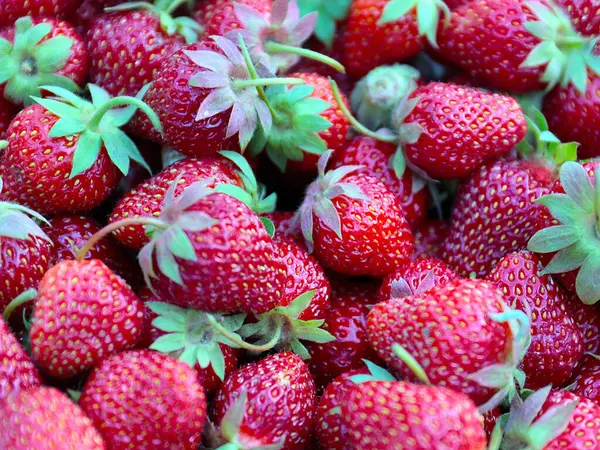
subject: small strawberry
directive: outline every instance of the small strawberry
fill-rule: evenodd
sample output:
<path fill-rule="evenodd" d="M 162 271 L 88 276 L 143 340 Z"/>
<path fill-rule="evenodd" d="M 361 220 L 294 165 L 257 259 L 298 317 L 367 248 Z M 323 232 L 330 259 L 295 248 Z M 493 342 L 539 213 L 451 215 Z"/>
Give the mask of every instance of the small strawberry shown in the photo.
<path fill-rule="evenodd" d="M 521 367 L 526 376 L 526 387 L 536 390 L 546 385 L 562 386 L 568 379 L 583 353 L 582 336 L 568 309 L 567 292 L 548 275 L 541 274 L 542 265 L 538 257 L 527 251 L 519 251 L 503 257 L 487 276 L 488 280 L 500 288 L 508 305 L 531 315 L 531 344 L 523 359 Z"/>
<path fill-rule="evenodd" d="M 444 241 L 447 237 L 449 226 L 448 222 L 441 220 L 429 220 L 420 225 L 417 229 L 413 230 L 414 242 L 413 258 L 421 258 L 432 257 L 439 258 L 441 253 L 440 251 Z"/>
<path fill-rule="evenodd" d="M 105 264 L 98 260 L 87 260 L 83 261 L 64 261 L 57 264 L 46 273 L 40 283 L 30 331 L 30 341 L 32 356 L 43 370 L 51 376 L 59 378 L 69 378 L 90 368 L 109 355 L 133 346 L 140 340 L 143 323 L 143 305 L 123 280 L 114 274 Z"/>
<path fill-rule="evenodd" d="M 242 367 L 226 379 L 213 401 L 210 417 L 213 427 L 211 439 L 214 443 L 240 448 L 270 448 L 276 444 L 283 450 L 299 450 L 307 447 L 311 434 L 317 403 L 314 383 L 307 366 L 299 357 L 291 353 L 284 352 L 268 356 L 262 360 Z"/>
<path fill-rule="evenodd" d="M 22 450 L 26 449 L 47 450 L 102 450 L 106 448 L 102 438 L 90 420 L 74 402 L 55 388 L 47 387 L 34 387 L 15 393 L 7 398 L 0 406 L 0 447 L 4 450 Z"/>
<path fill-rule="evenodd" d="M 313 249 L 317 258 L 324 266 L 342 274 L 359 275 L 384 276 L 394 271 L 396 267 L 408 261 L 412 248 L 412 235 L 394 195 L 379 181 L 366 175 L 354 174 L 362 166 L 345 166 L 325 173 L 327 163 L 332 153 L 328 151 L 321 156 L 318 166 L 319 176 L 309 187 L 305 198 L 298 213 L 303 235 L 310 253 Z"/>
<path fill-rule="evenodd" d="M 600 11 L 599 4 L 593 0 L 557 0 L 556 4 L 562 7 L 568 14 L 570 16 L 573 27 L 579 32 L 587 36 L 594 36 L 600 34 Z"/>
<path fill-rule="evenodd" d="M 40 96 L 40 87 L 46 85 L 60 86 L 74 92 L 83 86 L 87 76 L 88 64 L 88 56 L 85 43 L 70 24 L 54 18 L 41 18 L 22 17 L 11 27 L 0 29 L 0 65 L 3 69 L 0 79 L 0 93 L 8 100 L 17 105 L 28 105 L 33 103 L 31 96 Z"/>
<path fill-rule="evenodd" d="M 600 362 L 596 355 L 584 354 L 577 366 L 569 383 L 569 391 L 576 395 L 586 398 L 600 405 Z"/>
<path fill-rule="evenodd" d="M 206 415 L 206 396 L 194 370 L 187 365 L 163 354 L 147 350 L 138 350 L 119 353 L 103 360 L 91 373 L 85 383 L 79 404 L 103 436 L 108 448 L 116 450 L 127 449 L 156 449 L 193 450 L 198 448 Z"/>
<path fill-rule="evenodd" d="M 0 5 L 0 26 L 11 25 L 18 19 L 25 16 L 52 17 L 66 17 L 76 10 L 82 0 L 38 0 L 34 1 L 10 0 L 5 0 Z"/>
<path fill-rule="evenodd" d="M 0 96 L 0 140 L 6 139 L 6 132 L 10 124 L 10 123 L 19 111 L 17 107 L 13 104 L 7 100 Z"/>
<path fill-rule="evenodd" d="M 150 83 L 159 70 L 171 55 L 185 45 L 194 42 L 202 31 L 200 25 L 187 16 L 174 18 L 170 15 L 182 1 L 166 3 L 158 1 L 153 5 L 146 3 L 126 3 L 110 8 L 111 13 L 103 15 L 94 21 L 87 34 L 87 47 L 90 58 L 90 81 L 105 89 L 112 95 L 136 95 L 146 84 Z"/>
<path fill-rule="evenodd" d="M 54 213 L 90 210 L 107 198 L 119 181 L 120 173 L 128 174 L 131 159 L 147 167 L 135 144 L 120 128 L 128 121 L 138 108 L 148 114 L 155 126 L 160 129 L 160 124 L 152 110 L 138 99 L 131 97 L 109 97 L 105 91 L 93 85 L 89 85 L 92 101 L 87 101 L 62 88 L 43 86 L 59 98 L 54 99 L 33 98 L 37 103 L 27 107 L 16 116 L 7 131 L 8 145 L 2 154 L 3 174 L 7 198 L 28 205 L 33 205 L 41 211 Z M 125 105 L 131 105 L 125 108 L 112 109 Z"/>

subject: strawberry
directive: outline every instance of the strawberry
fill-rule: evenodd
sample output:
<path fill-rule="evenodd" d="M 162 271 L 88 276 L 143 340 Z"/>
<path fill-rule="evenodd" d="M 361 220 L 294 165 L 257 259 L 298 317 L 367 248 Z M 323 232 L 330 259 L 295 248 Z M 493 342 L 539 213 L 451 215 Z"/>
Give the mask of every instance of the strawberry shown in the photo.
<path fill-rule="evenodd" d="M 413 230 L 414 242 L 413 258 L 419 258 L 434 257 L 439 258 L 442 245 L 447 236 L 449 226 L 448 222 L 440 220 L 429 220 L 420 225 L 417 229 Z"/>
<path fill-rule="evenodd" d="M 21 346 L 16 338 L 11 332 L 8 326 L 4 320 L 0 317 L 0 403 L 5 399 L 13 392 L 29 389 L 41 385 L 42 381 L 30 357 Z"/>
<path fill-rule="evenodd" d="M 143 306 L 130 288 L 101 261 L 92 259 L 83 261 L 64 261 L 57 264 L 45 274 L 39 285 L 30 334 L 30 340 L 32 355 L 40 367 L 51 376 L 59 378 L 69 378 L 92 367 L 104 358 L 114 353 L 133 346 L 140 340 L 143 323 Z"/>
<path fill-rule="evenodd" d="M 297 356 L 291 353 L 283 352 L 268 356 L 259 361 L 240 368 L 226 379 L 213 401 L 210 416 L 213 427 L 211 439 L 214 443 L 235 445 L 239 448 L 265 447 L 277 444 L 283 450 L 301 449 L 306 447 L 311 435 L 317 401 L 313 379 L 305 363 Z"/>
<path fill-rule="evenodd" d="M 273 0 L 241 0 L 239 3 L 231 0 L 209 0 L 204 2 L 200 2 L 195 8 L 193 16 L 205 29 L 205 35 L 210 36 L 215 35 L 224 36 L 229 32 L 243 28 L 243 23 L 239 16 L 238 11 L 235 4 L 237 3 L 251 9 L 264 20 L 270 18 Z"/>
<path fill-rule="evenodd" d="M 592 68 L 597 66 L 596 58 L 592 54 L 593 40 L 578 34 L 573 28 L 569 18 L 561 8 L 545 1 L 497 0 L 478 0 L 468 2 L 452 11 L 449 25 L 438 32 L 439 52 L 447 59 L 467 71 L 470 76 L 480 79 L 487 85 L 498 90 L 518 92 L 529 92 L 560 84 L 565 87 L 571 82 L 581 91 L 585 91 L 586 64 Z"/>
<path fill-rule="evenodd" d="M 126 2 L 126 0 L 83 0 L 75 12 L 69 17 L 69 21 L 77 30 L 82 36 L 86 35 L 89 28 L 94 21 L 105 13 L 104 9 L 119 5 Z"/>
<path fill-rule="evenodd" d="M 550 276 L 542 273 L 542 264 L 537 256 L 527 251 L 520 251 L 508 255 L 502 258 L 487 276 L 488 280 L 500 288 L 508 305 L 531 315 L 531 344 L 523 360 L 521 368 L 526 373 L 526 386 L 531 389 L 538 389 L 546 385 L 561 386 L 567 381 L 583 353 L 582 336 L 568 309 L 567 294 L 561 286 L 556 284 Z"/>
<path fill-rule="evenodd" d="M 60 86 L 74 92 L 82 87 L 87 77 L 88 63 L 88 56 L 84 41 L 70 24 L 54 18 L 41 18 L 22 17 L 14 25 L 0 30 L 0 63 L 4 68 L 0 81 L 0 92 L 6 99 L 19 106 L 33 103 L 31 96 L 40 96 L 40 87 L 44 85 Z"/>
<path fill-rule="evenodd" d="M 412 248 L 412 235 L 395 197 L 382 182 L 368 176 L 354 173 L 362 166 L 344 166 L 325 173 L 326 165 L 333 151 L 327 151 L 320 158 L 318 166 L 319 176 L 309 187 L 298 213 L 304 238 L 310 253 L 313 249 L 317 258 L 324 266 L 341 274 L 383 276 L 394 271 L 396 267 L 408 261 Z"/>
<path fill-rule="evenodd" d="M 275 229 L 275 233 L 284 233 L 293 237 L 299 236 L 301 232 L 298 225 L 294 219 L 295 214 L 291 211 L 275 211 L 263 215 L 263 217 L 268 218 L 274 225 Z"/>
<path fill-rule="evenodd" d="M 6 139 L 6 132 L 11 122 L 14 117 L 18 112 L 17 107 L 7 100 L 0 96 L 0 140 Z"/>
<path fill-rule="evenodd" d="M 397 147 L 390 143 L 382 142 L 367 136 L 356 136 L 350 140 L 340 149 L 335 152 L 333 156 L 332 169 L 348 165 L 360 165 L 364 166 L 355 173 L 363 174 L 379 180 L 384 183 L 389 190 L 396 195 L 397 202 L 401 205 L 405 218 L 412 229 L 426 219 L 427 211 L 430 201 L 430 195 L 422 178 L 416 175 L 410 170 L 405 170 L 402 174 L 398 175 L 391 166 L 392 159 Z"/>
<path fill-rule="evenodd" d="M 92 101 L 87 101 L 59 87 L 44 87 L 49 91 L 57 95 L 59 99 L 45 99 L 34 97 L 36 104 L 27 107 L 16 116 L 7 131 L 8 145 L 2 156 L 4 182 L 7 189 L 6 197 L 27 205 L 35 205 L 40 211 L 54 213 L 89 210 L 104 201 L 117 184 L 121 173 L 127 174 L 130 166 L 130 159 L 145 165 L 144 160 L 131 139 L 121 129 L 138 107 L 148 114 L 156 127 L 161 128 L 156 115 L 143 103 L 132 97 L 118 97 L 110 98 L 106 92 L 94 85 L 89 85 Z M 132 105 L 126 108 L 111 109 L 123 105 Z"/>
<path fill-rule="evenodd" d="M 5 0 L 0 5 L 0 26 L 9 25 L 13 23 L 21 17 L 30 15 L 32 16 L 65 17 L 72 13 L 80 4 L 82 0 L 37 0 L 34 2 L 25 2 L 21 0 Z"/>
<path fill-rule="evenodd" d="M 589 0 L 557 0 L 556 4 L 562 7 L 568 14 L 570 16 L 573 27 L 579 32 L 587 36 L 592 36 L 600 34 L 600 11 L 599 6 L 595 1 Z"/>
<path fill-rule="evenodd" d="M 600 405 L 600 362 L 595 355 L 585 354 L 581 359 L 569 383 L 570 391 L 574 394 L 588 399 Z"/>
<path fill-rule="evenodd" d="M 583 338 L 583 346 L 584 352 L 588 353 L 597 354 L 600 350 L 600 334 L 596 332 L 600 326 L 600 312 L 597 305 L 585 305 L 578 299 L 576 295 L 571 295 L 568 304 L 568 308 L 573 319 L 578 327 Z"/>
<path fill-rule="evenodd" d="M 457 279 L 419 294 L 377 304 L 368 315 L 367 332 L 371 344 L 381 358 L 400 374 L 410 380 L 415 377 L 393 346 L 397 343 L 418 362 L 423 365 L 426 375 L 432 384 L 453 389 L 468 395 L 479 405 L 486 403 L 481 410 L 486 410 L 498 404 L 507 395 L 513 395 L 516 387 L 513 378 L 514 373 L 522 386 L 523 377 L 515 370 L 522 353 L 526 348 L 527 318 L 523 313 L 509 310 L 504 303 L 501 292 L 489 283 L 478 280 Z"/>
<path fill-rule="evenodd" d="M 135 95 L 152 80 L 162 66 L 173 53 L 185 45 L 194 42 L 201 33 L 201 26 L 191 19 L 186 17 L 173 18 L 170 14 L 180 2 L 169 2 L 168 7 L 162 8 L 159 1 L 152 6 L 147 4 L 135 10 L 136 4 L 124 4 L 109 9 L 114 12 L 101 16 L 92 23 L 87 35 L 87 46 L 90 58 L 90 81 L 105 89 L 112 95 Z"/>
<path fill-rule="evenodd" d="M 119 353 L 103 360 L 91 373 L 85 383 L 79 402 L 82 409 L 90 418 L 105 439 L 108 448 L 117 450 L 130 448 L 143 449 L 154 449 L 159 448 L 179 450 L 196 449 L 199 445 L 207 408 L 205 394 L 194 370 L 187 365 L 166 355 L 147 350 L 138 350 Z"/>
<path fill-rule="evenodd" d="M 24 449 L 51 450 L 57 449 L 66 450 L 102 450 L 106 448 L 102 438 L 89 419 L 78 406 L 65 395 L 56 389 L 49 387 L 34 387 L 15 393 L 0 404 L 0 447 L 5 450 L 20 450 Z"/>
<path fill-rule="evenodd" d="M 413 295 L 420 294 L 436 286 L 442 286 L 459 276 L 444 262 L 435 258 L 430 257 L 414 259 L 402 266 L 393 273 L 387 276 L 383 281 L 377 297 L 379 302 L 386 301 L 392 299 L 398 299 Z"/>

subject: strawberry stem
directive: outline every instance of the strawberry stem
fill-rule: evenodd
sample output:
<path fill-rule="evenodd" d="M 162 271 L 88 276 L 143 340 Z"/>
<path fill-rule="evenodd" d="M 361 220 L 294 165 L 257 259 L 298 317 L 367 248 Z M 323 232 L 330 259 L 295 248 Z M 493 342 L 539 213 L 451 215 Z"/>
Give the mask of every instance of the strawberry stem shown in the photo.
<path fill-rule="evenodd" d="M 137 107 L 146 114 L 156 129 L 162 133 L 162 126 L 158 117 L 154 111 L 144 102 L 134 97 L 126 96 L 119 96 L 111 99 L 107 101 L 98 108 L 88 123 L 88 127 L 93 131 L 98 131 L 98 128 L 105 113 L 114 108 L 120 106 L 127 106 L 132 105 Z"/>
<path fill-rule="evenodd" d="M 409 352 L 403 347 L 399 344 L 392 344 L 392 350 L 395 356 L 402 360 L 411 370 L 416 377 L 423 383 L 427 385 L 432 385 L 432 384 L 428 377 L 423 368 Z"/>
<path fill-rule="evenodd" d="M 232 82 L 232 86 L 237 89 L 241 89 L 243 88 L 250 87 L 278 85 L 295 85 L 304 84 L 304 81 L 298 78 L 254 78 L 249 80 L 236 80 Z"/>
<path fill-rule="evenodd" d="M 345 69 L 343 65 L 336 60 L 330 57 L 314 51 L 307 49 L 283 44 L 272 41 L 269 41 L 264 44 L 264 49 L 269 53 L 283 53 L 292 54 L 317 61 L 327 65 L 342 73 L 345 73 Z"/>
<path fill-rule="evenodd" d="M 17 308 L 26 303 L 36 299 L 37 295 L 37 290 L 32 288 L 27 290 L 26 290 L 19 295 L 15 298 L 6 306 L 4 310 L 3 315 L 4 320 L 8 322 L 11 315 Z"/>
<path fill-rule="evenodd" d="M 226 338 L 243 349 L 258 353 L 261 353 L 272 349 L 279 343 L 283 326 L 277 326 L 273 337 L 266 343 L 262 345 L 256 345 L 248 343 L 235 334 L 232 333 L 224 327 L 211 315 L 207 313 L 207 318 L 215 330 L 221 334 Z"/>

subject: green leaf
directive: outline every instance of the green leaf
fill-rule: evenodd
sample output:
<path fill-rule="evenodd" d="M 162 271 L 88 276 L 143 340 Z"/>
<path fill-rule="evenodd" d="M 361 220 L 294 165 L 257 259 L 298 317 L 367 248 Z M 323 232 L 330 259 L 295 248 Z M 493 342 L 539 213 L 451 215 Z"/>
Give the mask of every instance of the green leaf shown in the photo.
<path fill-rule="evenodd" d="M 150 349 L 158 351 L 162 353 L 169 353 L 180 350 L 185 347 L 185 340 L 184 333 L 179 333 L 171 333 L 165 334 L 157 338 L 155 342 L 151 344 Z"/>
<path fill-rule="evenodd" d="M 549 41 L 554 39 L 554 31 L 550 28 L 544 23 L 540 21 L 533 21 L 529 22 L 523 23 L 523 27 L 533 35 L 537 37 L 543 41 Z"/>
<path fill-rule="evenodd" d="M 90 106 L 90 103 L 86 100 L 73 93 L 73 91 L 77 90 L 78 86 L 73 83 L 70 79 L 52 74 L 43 76 L 55 81 L 50 85 L 44 84 L 40 86 L 40 88 L 53 94 L 74 106 L 80 109 Z M 73 85 L 74 89 L 69 88 L 68 86 L 63 86 L 58 79 L 65 79 Z"/>
<path fill-rule="evenodd" d="M 402 179 L 406 169 L 406 161 L 402 147 L 398 147 L 391 159 L 391 165 L 398 180 Z"/>
<path fill-rule="evenodd" d="M 547 63 L 558 53 L 561 53 L 554 41 L 544 41 L 539 44 L 533 48 L 533 49 L 527 56 L 525 60 L 521 63 L 520 68 L 526 68 L 537 67 Z"/>
<path fill-rule="evenodd" d="M 536 253 L 549 253 L 554 252 L 573 244 L 579 240 L 580 236 L 579 230 L 575 227 L 566 225 L 558 225 L 540 230 L 530 239 L 527 248 Z"/>
<path fill-rule="evenodd" d="M 166 316 L 159 316 L 154 318 L 152 322 L 153 326 L 163 331 L 168 333 L 172 333 L 183 332 L 185 326 L 177 318 L 173 318 Z"/>
<path fill-rule="evenodd" d="M 3 57 L 9 54 L 13 48 L 13 46 L 11 42 L 6 39 L 0 37 L 0 61 L 1 61 Z"/>
<path fill-rule="evenodd" d="M 54 124 L 49 133 L 49 137 L 54 138 L 60 137 L 71 136 L 82 132 L 88 127 L 83 121 L 69 117 L 62 117 Z"/>
<path fill-rule="evenodd" d="M 110 94 L 104 89 L 99 86 L 90 83 L 88 86 L 88 90 L 89 90 L 93 105 L 98 108 L 102 105 L 110 100 L 111 98 Z"/>
<path fill-rule="evenodd" d="M 18 71 L 18 64 L 12 58 L 8 57 L 0 57 L 0 84 L 2 84 L 13 77 Z"/>
<path fill-rule="evenodd" d="M 31 27 L 32 23 L 24 26 L 23 29 L 27 29 L 27 32 L 25 34 L 26 38 L 26 42 L 24 45 L 29 49 L 33 48 L 45 37 L 52 31 L 52 26 L 49 22 L 44 22 Z M 21 35 L 19 27 L 17 27 L 17 33 Z"/>
<path fill-rule="evenodd" d="M 158 240 L 156 247 L 157 253 L 156 260 L 160 271 L 166 276 L 173 281 L 178 284 L 183 285 L 183 281 L 181 277 L 178 265 L 174 258 L 174 257 L 169 248 L 165 244 L 163 240 Z"/>
<path fill-rule="evenodd" d="M 121 130 L 112 130 L 103 132 L 100 136 L 105 147 L 108 155 L 111 160 L 123 175 L 127 175 L 130 167 L 130 159 L 127 146 L 123 139 L 123 132 L 118 133 L 116 132 Z"/>
<path fill-rule="evenodd" d="M 99 135 L 89 130 L 87 130 L 79 135 L 77 147 L 73 155 L 72 168 L 70 178 L 72 178 L 82 173 L 90 168 L 96 161 L 102 147 L 102 143 Z"/>
<path fill-rule="evenodd" d="M 148 173 L 152 173 L 151 169 L 138 149 L 135 143 L 126 133 L 119 129 L 113 129 L 111 132 L 118 141 L 123 151 L 128 157 L 131 161 L 132 160 L 136 162 L 145 169 Z"/>
<path fill-rule="evenodd" d="M 297 338 L 306 341 L 317 343 L 326 343 L 336 341 L 336 338 L 332 334 L 325 330 L 316 327 L 299 325 L 296 329 Z"/>
<path fill-rule="evenodd" d="M 42 43 L 35 48 L 33 52 L 33 55 L 37 62 L 39 71 L 49 73 L 57 72 L 65 66 L 70 56 L 73 43 L 73 40 L 65 36 L 56 36 Z"/>
<path fill-rule="evenodd" d="M 324 118 L 318 115 L 311 115 L 300 115 L 295 117 L 293 121 L 294 123 L 294 127 L 302 129 L 313 132 L 319 132 L 324 131 L 331 127 L 331 122 Z"/>
<path fill-rule="evenodd" d="M 225 380 L 225 363 L 224 356 L 221 350 L 217 344 L 210 351 L 209 356 L 210 360 L 210 364 L 214 372 L 219 378 L 221 380 Z"/>
<path fill-rule="evenodd" d="M 335 233 L 338 238 L 342 240 L 341 218 L 340 220 L 339 214 L 330 199 L 324 198 L 319 201 L 315 203 L 314 208 L 315 215 L 322 221 L 325 226 Z"/>
<path fill-rule="evenodd" d="M 65 117 L 70 118 L 76 120 L 81 120 L 81 112 L 76 108 L 62 101 L 55 100 L 49 99 L 45 99 L 37 97 L 33 97 L 34 101 L 42 106 L 46 109 L 59 117 Z"/>
<path fill-rule="evenodd" d="M 595 195 L 594 188 L 585 168 L 579 163 L 570 161 L 563 164 L 560 169 L 560 177 L 561 183 L 567 195 L 586 211 L 590 212 L 594 211 L 594 199 Z"/>
<path fill-rule="evenodd" d="M 580 267 L 576 280 L 576 291 L 578 296 L 584 304 L 593 304 L 600 300 L 600 254 L 596 252 L 588 255 L 588 256 Z"/>
<path fill-rule="evenodd" d="M 387 23 L 393 21 L 397 20 L 406 15 L 410 10 L 414 8 L 416 4 L 416 0 L 390 0 L 385 7 L 381 16 L 378 23 L 379 25 Z"/>
<path fill-rule="evenodd" d="M 169 237 L 169 250 L 176 256 L 183 259 L 190 261 L 194 261 L 197 259 L 195 251 L 190 239 L 184 231 L 180 228 L 175 226 L 171 226 L 169 230 L 165 233 L 172 233 Z"/>
<path fill-rule="evenodd" d="M 273 237 L 275 233 L 275 227 L 273 223 L 270 219 L 261 216 L 260 219 L 264 226 L 268 235 L 271 237 Z"/>
<path fill-rule="evenodd" d="M 174 320 L 179 320 L 179 321 L 183 327 L 185 314 L 186 310 L 180 307 L 169 303 L 152 301 L 145 304 L 155 313 L 162 316 L 166 316 Z"/>
<path fill-rule="evenodd" d="M 238 186 L 232 185 L 227 183 L 223 183 L 216 186 L 214 190 L 217 192 L 225 194 L 230 196 L 242 202 L 252 209 L 253 205 L 253 199 L 250 193 L 246 191 Z"/>
<path fill-rule="evenodd" d="M 578 90 L 580 94 L 584 94 L 586 90 L 587 80 L 588 79 L 585 58 L 581 52 L 571 52 L 568 56 L 565 70 L 563 78 L 561 81 L 561 85 L 565 87 L 570 83 Z"/>
<path fill-rule="evenodd" d="M 320 137 L 316 134 L 310 133 L 305 133 L 298 135 L 296 143 L 297 147 L 308 153 L 312 154 L 319 155 L 323 154 L 327 149 L 325 141 Z"/>
<path fill-rule="evenodd" d="M 317 290 L 313 289 L 304 293 L 300 295 L 289 304 L 285 309 L 288 316 L 292 318 L 298 318 L 301 313 L 306 309 L 307 309 L 315 294 Z"/>
<path fill-rule="evenodd" d="M 581 266 L 587 257 L 588 253 L 584 248 L 576 243 L 565 248 L 557 252 L 546 266 L 540 273 L 541 275 L 548 274 L 565 273 L 578 268 Z"/>
<path fill-rule="evenodd" d="M 540 204 L 546 207 L 554 218 L 558 220 L 561 224 L 568 225 L 576 225 L 586 213 L 579 205 L 566 194 L 555 193 L 557 194 L 550 194 L 542 197 L 536 200 L 536 203 Z"/>
<path fill-rule="evenodd" d="M 310 359 L 310 354 L 307 349 L 298 339 L 294 338 L 289 341 L 289 346 L 293 352 L 297 354 L 300 357 L 305 360 Z"/>
<path fill-rule="evenodd" d="M 179 356 L 178 359 L 183 362 L 184 362 L 193 368 L 196 365 L 197 361 L 196 354 L 197 356 L 197 350 L 195 346 L 186 346 L 183 351 Z"/>
<path fill-rule="evenodd" d="M 4 97 L 10 101 L 17 104 L 23 103 L 27 106 L 33 102 L 30 97 L 40 95 L 40 91 L 35 82 L 30 79 L 30 77 L 21 73 L 17 72 L 13 77 L 8 80 L 4 87 Z"/>
<path fill-rule="evenodd" d="M 336 25 L 335 20 L 323 14 L 319 14 L 317 20 L 315 27 L 315 35 L 321 42 L 325 44 L 328 49 L 332 48 L 334 35 L 336 30 Z"/>
<path fill-rule="evenodd" d="M 295 103 L 310 96 L 314 90 L 314 86 L 307 84 L 302 85 L 296 85 L 290 88 L 287 92 L 288 101 L 291 103 Z M 329 103 L 325 102 L 329 107 Z"/>
<path fill-rule="evenodd" d="M 397 381 L 397 379 L 388 371 L 382 367 L 379 366 L 368 360 L 363 359 L 363 361 L 367 367 L 370 373 L 375 379 L 383 381 Z"/>

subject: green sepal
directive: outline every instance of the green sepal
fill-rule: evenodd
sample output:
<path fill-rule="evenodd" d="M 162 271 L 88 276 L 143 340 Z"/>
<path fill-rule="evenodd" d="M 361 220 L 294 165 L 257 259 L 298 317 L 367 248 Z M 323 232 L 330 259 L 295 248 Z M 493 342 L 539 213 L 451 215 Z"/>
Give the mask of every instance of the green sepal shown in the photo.
<path fill-rule="evenodd" d="M 350 380 L 356 384 L 360 384 L 369 381 L 397 381 L 397 378 L 393 376 L 390 372 L 368 360 L 364 359 L 363 360 L 369 371 L 369 374 L 363 374 L 351 376 Z"/>
<path fill-rule="evenodd" d="M 269 236 L 272 237 L 275 235 L 275 227 L 272 221 L 269 219 L 265 217 L 260 217 L 260 219 L 264 226 Z"/>
<path fill-rule="evenodd" d="M 329 48 L 332 48 L 334 38 L 336 31 L 337 22 L 342 21 L 346 18 L 350 10 L 351 0 L 298 0 L 298 5 L 301 15 L 304 16 L 313 12 L 317 12 L 318 14 L 314 32 L 315 36 L 324 44 Z"/>
<path fill-rule="evenodd" d="M 67 393 L 70 398 L 74 403 L 78 403 L 80 398 L 82 394 L 82 391 L 80 391 L 72 389 L 67 389 Z"/>
<path fill-rule="evenodd" d="M 27 207 L 13 203 L 0 201 L 0 237 L 4 237 L 21 240 L 26 240 L 33 236 L 38 237 L 52 243 L 50 239 L 35 221 L 42 222 L 49 226 L 49 222 L 45 218 L 35 211 Z M 2 178 L 0 178 L 0 192 L 2 189 Z"/>

